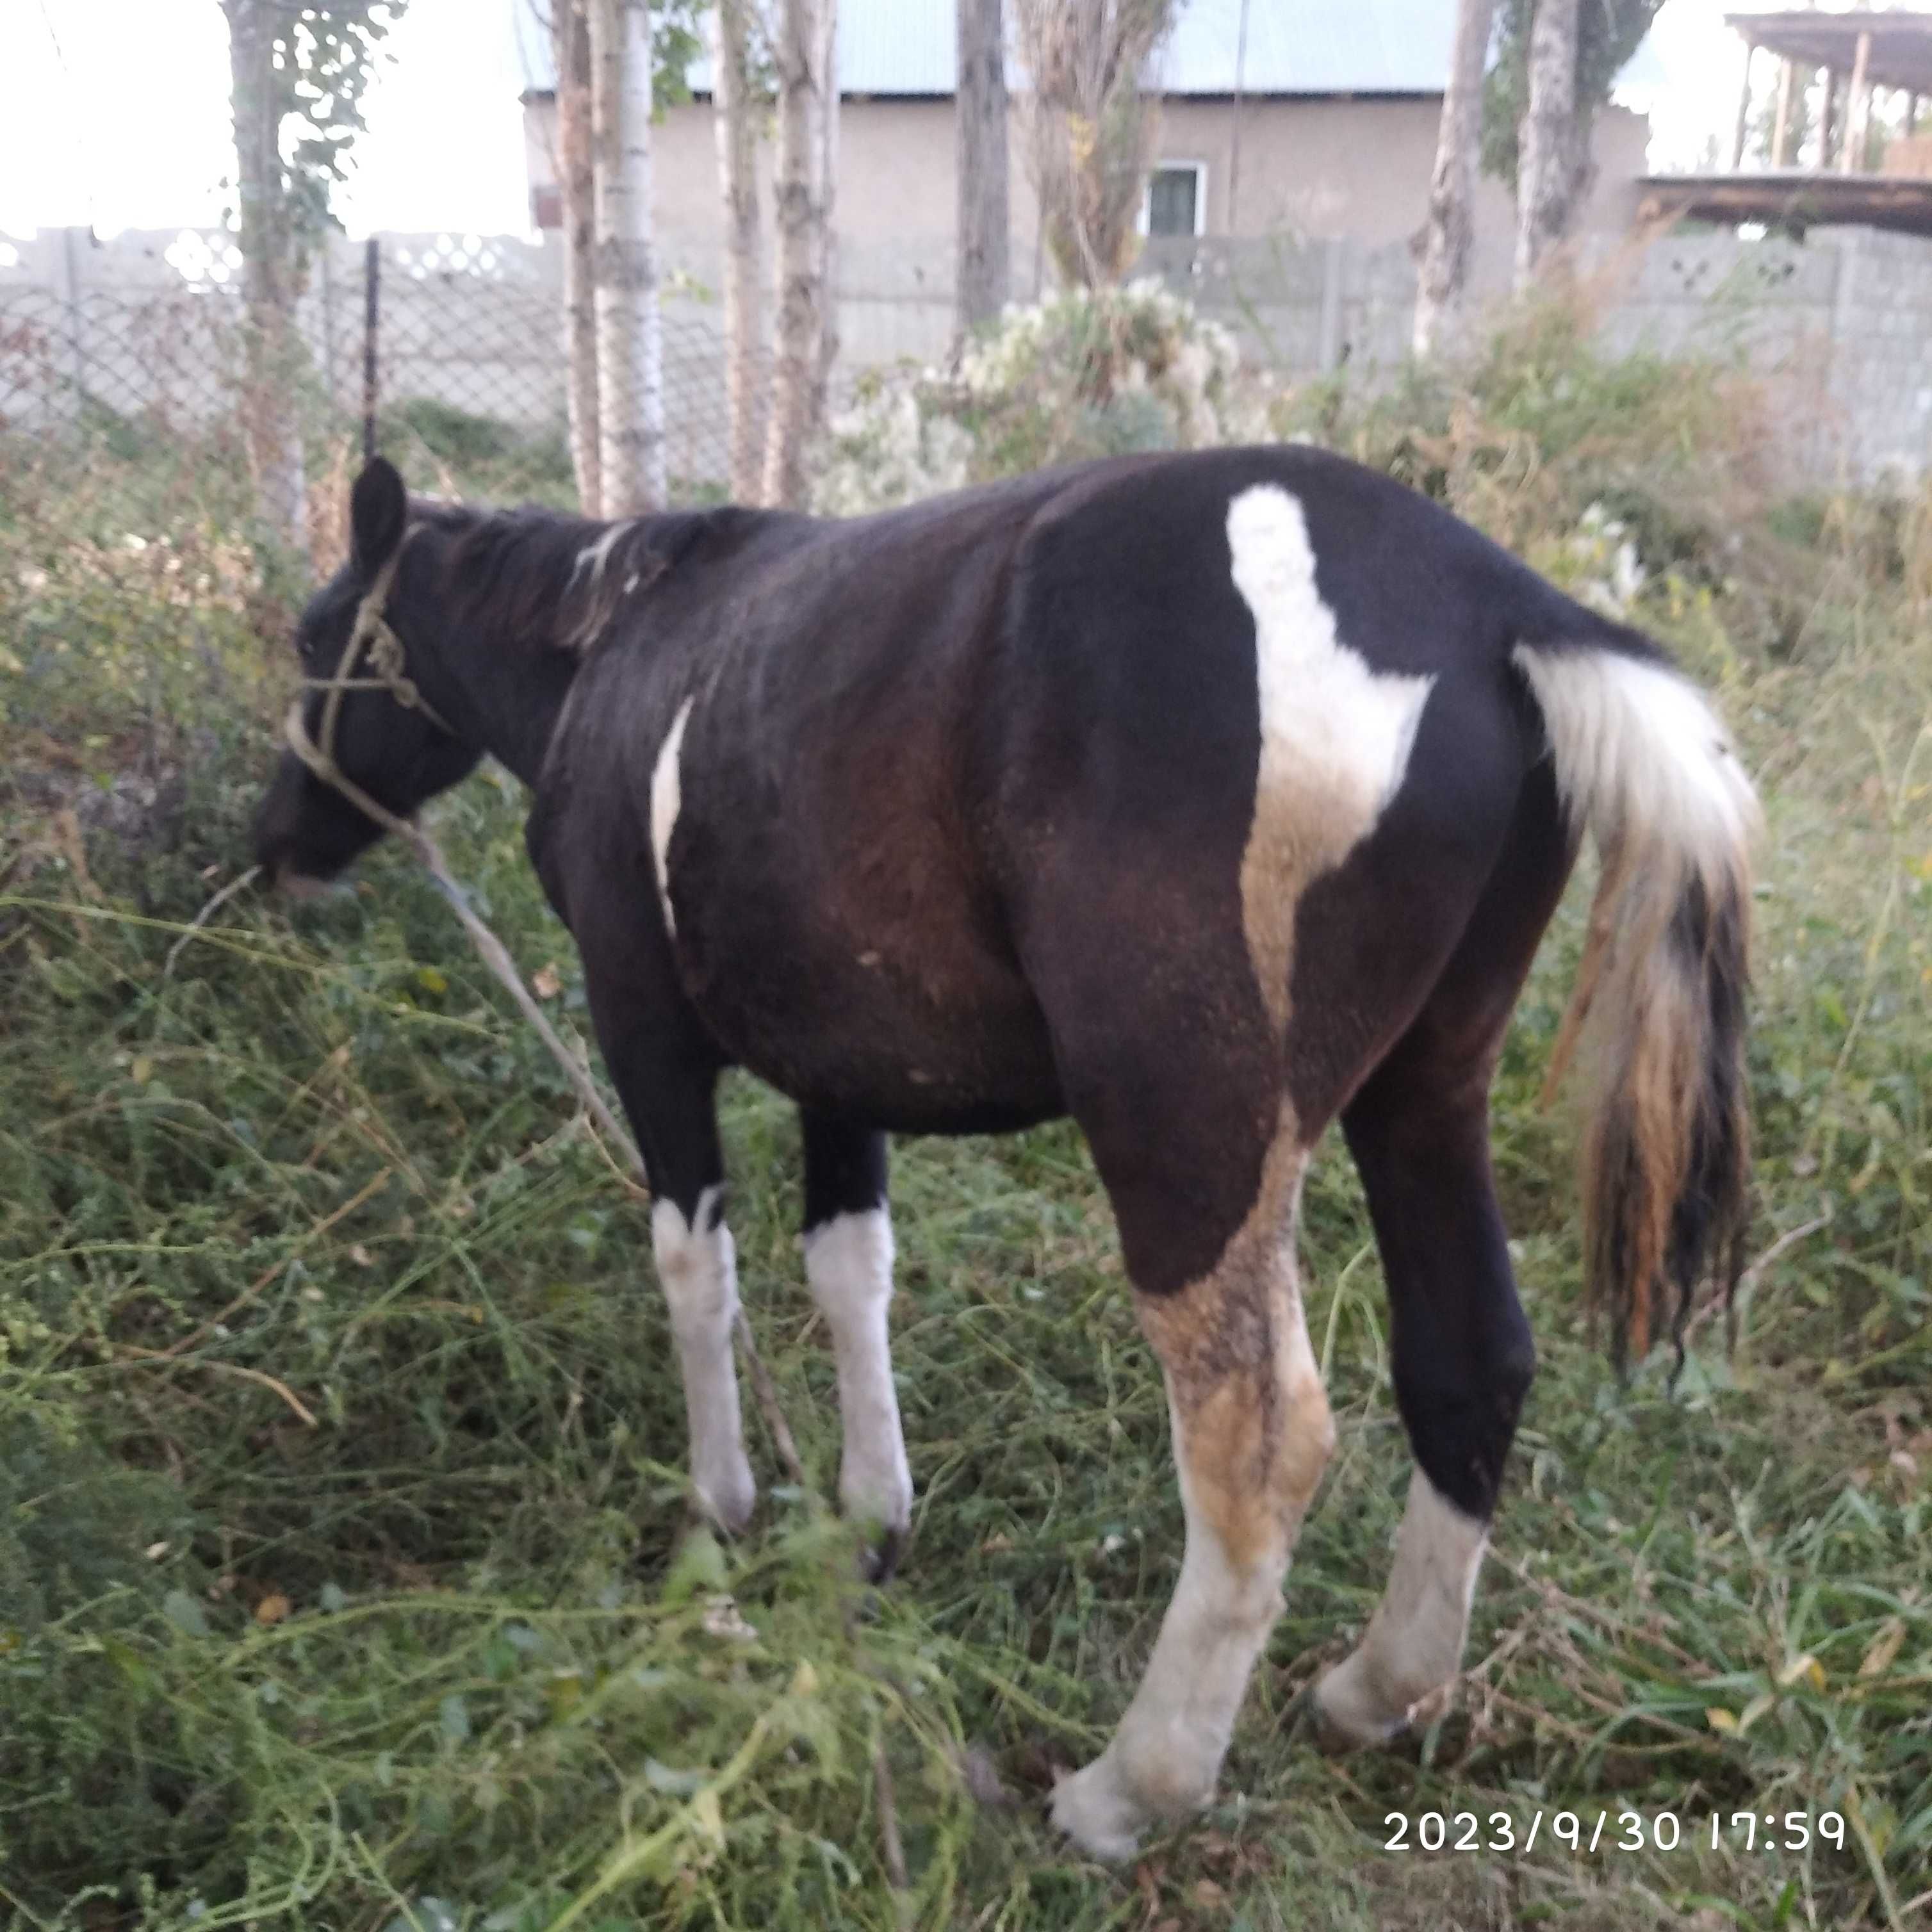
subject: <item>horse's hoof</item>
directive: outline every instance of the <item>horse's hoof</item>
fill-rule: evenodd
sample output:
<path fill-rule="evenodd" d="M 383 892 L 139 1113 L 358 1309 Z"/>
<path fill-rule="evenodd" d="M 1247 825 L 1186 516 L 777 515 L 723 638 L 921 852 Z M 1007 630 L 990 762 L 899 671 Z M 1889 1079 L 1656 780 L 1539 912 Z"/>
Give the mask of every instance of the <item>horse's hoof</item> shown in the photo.
<path fill-rule="evenodd" d="M 865 1582 L 880 1587 L 890 1583 L 896 1575 L 908 1540 L 908 1532 L 902 1528 L 887 1528 L 868 1534 L 860 1550 L 859 1561 L 860 1573 Z"/>
<path fill-rule="evenodd" d="M 1082 1768 L 1059 1780 L 1048 1804 L 1052 1823 L 1083 1853 L 1102 1862 L 1118 1864 L 1130 1860 L 1137 1851 L 1139 1832 L 1147 1821 L 1143 1807 L 1120 1788 L 1112 1765 L 1104 1754 Z"/>

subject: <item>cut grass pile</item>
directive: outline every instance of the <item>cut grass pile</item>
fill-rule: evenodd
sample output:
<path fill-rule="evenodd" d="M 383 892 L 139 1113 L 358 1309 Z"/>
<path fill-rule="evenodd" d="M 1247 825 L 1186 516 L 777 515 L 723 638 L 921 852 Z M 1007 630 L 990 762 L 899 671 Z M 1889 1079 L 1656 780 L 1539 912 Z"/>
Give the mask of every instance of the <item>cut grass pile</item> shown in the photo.
<path fill-rule="evenodd" d="M 645 1229 L 549 1064 L 406 860 L 377 854 L 350 892 L 300 912 L 242 898 L 168 958 L 212 886 L 245 862 L 244 814 L 268 758 L 248 598 L 159 611 L 146 580 L 107 589 L 0 518 L 0 620 L 40 641 L 8 697 L 0 1017 L 0 1922 L 41 1928 L 898 1928 L 1905 1926 L 1932 1922 L 1932 644 L 1898 518 L 1841 504 L 1810 520 L 1774 616 L 1690 570 L 1653 578 L 1640 614 L 1722 689 L 1770 805 L 1754 1066 L 1760 1206 L 1736 1356 L 1708 1318 L 1673 1396 L 1660 1361 L 1618 1388 L 1579 1309 L 1569 1125 L 1535 1100 L 1579 940 L 1574 892 L 1522 1004 L 1498 1084 L 1496 1163 L 1544 1364 L 1518 1444 L 1454 1714 L 1402 1752 L 1330 1762 L 1293 1725 L 1296 1694 L 1360 1629 L 1382 1588 L 1409 1463 L 1390 1394 L 1380 1274 L 1352 1171 L 1328 1149 L 1307 1190 L 1302 1247 L 1310 1318 L 1342 1432 L 1214 1809 L 1118 1874 L 1073 1859 L 1043 1826 L 1042 1793 L 1100 1746 L 1143 1665 L 1182 1547 L 1158 1376 L 1134 1326 L 1105 1204 L 1072 1130 L 898 1150 L 895 1352 L 920 1503 L 902 1576 L 882 1593 L 855 1583 L 850 1532 L 823 1512 L 838 1456 L 831 1358 L 802 1285 L 795 1126 L 775 1096 L 733 1083 L 725 1118 L 745 1300 L 812 1484 L 790 1487 L 751 1412 L 766 1501 L 752 1534 L 728 1550 L 685 1528 L 681 1402 Z M 202 696 L 103 683 L 98 760 L 145 716 L 182 799 L 172 838 L 129 843 L 46 748 L 86 711 L 87 665 L 125 665 L 168 635 L 200 656 Z M 440 809 L 451 859 L 567 1026 L 584 1025 L 574 958 L 523 860 L 514 787 L 484 776 Z M 1506 1814 L 1523 1850 L 1386 1852 L 1388 1814 Z M 1556 1835 L 1557 1811 L 1677 1815 L 1682 1846 L 1574 1852 Z M 1765 1813 L 1845 1816 L 1846 1850 L 1765 1850 Z"/>

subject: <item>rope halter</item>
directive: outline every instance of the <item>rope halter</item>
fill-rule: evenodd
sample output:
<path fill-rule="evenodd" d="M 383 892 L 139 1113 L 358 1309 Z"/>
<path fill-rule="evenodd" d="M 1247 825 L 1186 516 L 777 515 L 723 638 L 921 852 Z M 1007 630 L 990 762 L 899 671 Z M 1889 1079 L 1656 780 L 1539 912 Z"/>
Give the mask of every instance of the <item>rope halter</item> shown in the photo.
<path fill-rule="evenodd" d="M 380 805 L 342 771 L 334 758 L 334 746 L 344 694 L 355 690 L 386 691 L 401 707 L 420 712 L 431 724 L 452 737 L 458 735 L 424 697 L 406 671 L 404 646 L 386 619 L 386 608 L 410 532 L 407 532 L 361 599 L 347 642 L 332 677 L 305 676 L 300 680 L 303 689 L 326 693 L 318 738 L 311 738 L 304 722 L 302 698 L 295 699 L 285 722 L 284 736 L 291 750 L 317 778 L 333 788 L 371 820 L 391 832 L 404 830 L 407 822 Z M 356 664 L 366 648 L 370 675 L 356 676 Z"/>

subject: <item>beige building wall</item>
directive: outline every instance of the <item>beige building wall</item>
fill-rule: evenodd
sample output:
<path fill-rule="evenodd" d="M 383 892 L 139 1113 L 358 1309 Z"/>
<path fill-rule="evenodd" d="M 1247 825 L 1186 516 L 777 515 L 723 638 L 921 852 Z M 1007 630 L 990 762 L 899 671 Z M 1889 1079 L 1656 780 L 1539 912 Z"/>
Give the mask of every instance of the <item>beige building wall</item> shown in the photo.
<path fill-rule="evenodd" d="M 1440 114 L 1439 96 L 1275 98 L 1244 102 L 1240 112 L 1240 165 L 1231 220 L 1230 200 L 1234 110 L 1228 100 L 1169 99 L 1163 109 L 1158 150 L 1162 160 L 1206 164 L 1207 234 L 1316 241 L 1348 238 L 1372 248 L 1408 242 L 1424 223 Z M 1599 113 L 1594 132 L 1598 178 L 1579 224 L 1585 236 L 1627 232 L 1635 218 L 1636 178 L 1644 172 L 1648 121 L 1615 107 Z M 1485 177 L 1479 184 L 1474 281 L 1486 292 L 1508 286 L 1514 250 L 1514 200 L 1504 185 Z"/>
<path fill-rule="evenodd" d="M 1234 110 L 1228 99 L 1172 98 L 1162 106 L 1156 159 L 1206 166 L 1206 232 L 1313 242 L 1346 238 L 1372 248 L 1407 242 L 1424 222 L 1440 104 L 1437 97 L 1258 98 L 1241 104 L 1240 172 L 1231 228 L 1229 202 Z M 956 183 L 953 106 L 950 99 L 848 99 L 842 106 L 837 220 L 843 355 L 848 368 L 942 352 L 950 334 Z M 722 227 L 712 110 L 707 100 L 669 110 L 653 130 L 657 231 L 663 269 L 716 290 L 722 280 Z M 1597 182 L 1581 220 L 1586 238 L 1624 234 L 1631 227 L 1648 130 L 1642 117 L 1614 108 L 1597 117 Z M 1514 203 L 1502 185 L 1485 178 L 1480 188 L 1472 280 L 1480 294 L 1508 287 L 1514 244 Z M 1039 245 L 1036 203 L 1016 132 L 1011 147 L 1012 295 L 1032 298 L 1047 274 Z M 554 104 L 538 99 L 526 109 L 526 140 L 533 187 L 554 183 Z M 764 144 L 763 198 L 768 268 L 775 251 L 770 142 Z"/>

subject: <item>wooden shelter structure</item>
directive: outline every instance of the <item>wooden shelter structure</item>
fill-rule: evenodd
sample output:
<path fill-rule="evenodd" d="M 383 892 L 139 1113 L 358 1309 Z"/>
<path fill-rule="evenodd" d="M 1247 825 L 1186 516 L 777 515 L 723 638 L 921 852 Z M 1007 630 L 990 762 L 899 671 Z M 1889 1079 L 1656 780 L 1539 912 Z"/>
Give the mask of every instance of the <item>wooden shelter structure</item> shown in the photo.
<path fill-rule="evenodd" d="M 1828 224 L 1852 224 L 1932 236 L 1932 135 L 1918 133 L 1921 102 L 1932 95 L 1932 12 L 1913 10 L 1826 12 L 1809 9 L 1726 14 L 1726 23 L 1744 39 L 1748 50 L 1729 172 L 1646 176 L 1641 183 L 1640 213 L 1652 219 L 1677 214 L 1728 224 L 1756 220 L 1789 230 Z M 1768 167 L 1747 170 L 1744 165 L 1756 56 L 1763 52 L 1779 62 Z M 1822 70 L 1826 77 L 1816 164 L 1799 167 L 1794 153 L 1797 106 L 1813 73 Z M 1877 166 L 1869 165 L 1873 95 L 1881 87 L 1904 94 L 1904 136 L 1888 141 Z"/>

